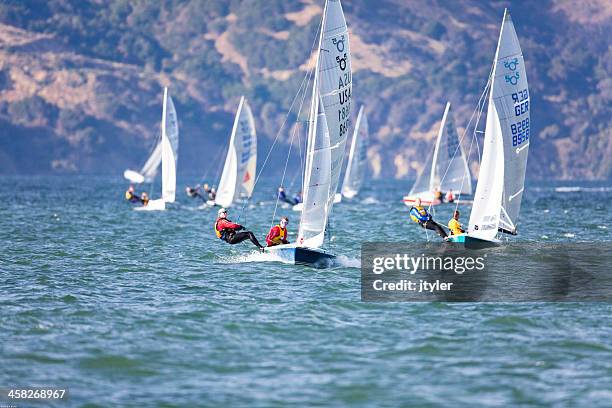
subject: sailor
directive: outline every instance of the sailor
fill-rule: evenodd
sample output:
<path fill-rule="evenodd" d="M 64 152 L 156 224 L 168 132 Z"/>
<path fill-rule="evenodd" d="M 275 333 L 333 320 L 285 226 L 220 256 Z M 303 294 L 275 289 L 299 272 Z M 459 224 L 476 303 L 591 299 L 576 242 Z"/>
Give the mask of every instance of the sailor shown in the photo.
<path fill-rule="evenodd" d="M 442 203 L 443 199 L 443 194 L 439 187 L 435 187 L 433 193 L 433 197 L 434 201 L 436 201 L 440 203 Z"/>
<path fill-rule="evenodd" d="M 218 217 L 214 225 L 215 233 L 218 238 L 230 244 L 236 244 L 244 241 L 248 239 L 263 252 L 263 246 L 258 241 L 251 231 L 238 232 L 245 229 L 242 225 L 234 223 L 227 219 L 227 211 L 224 207 L 218 210 Z"/>
<path fill-rule="evenodd" d="M 147 206 L 148 202 L 149 202 L 149 198 L 147 193 L 145 192 L 144 191 L 141 195 L 140 201 L 141 201 L 143 206 Z"/>
<path fill-rule="evenodd" d="M 459 218 L 460 214 L 458 210 L 455 210 L 453 214 L 453 218 L 448 222 L 448 227 L 450 230 L 451 235 L 459 235 L 465 233 L 465 231 L 459 221 Z"/>
<path fill-rule="evenodd" d="M 428 212 L 421 204 L 421 199 L 417 198 L 415 201 L 415 205 L 410 209 L 410 217 L 414 222 L 419 224 L 423 228 L 435 231 L 443 238 L 446 238 L 447 235 L 442 226 L 435 222 L 432 217 Z"/>
<path fill-rule="evenodd" d="M 289 242 L 287 239 L 287 226 L 289 221 L 287 217 L 282 217 L 279 224 L 271 228 L 266 238 L 266 242 L 268 247 L 274 246 L 282 244 L 288 244 Z"/>
<path fill-rule="evenodd" d="M 135 194 L 133 185 L 130 185 L 128 189 L 125 193 L 125 199 L 129 201 L 131 203 L 136 203 L 141 202 L 141 197 L 140 197 Z"/>
<path fill-rule="evenodd" d="M 208 199 L 212 201 L 214 201 L 216 197 L 216 189 L 214 188 L 210 188 L 208 191 Z"/>
<path fill-rule="evenodd" d="M 450 190 L 446 193 L 445 200 L 448 203 L 453 203 L 455 199 L 455 197 L 452 191 L 452 189 L 448 189 Z"/>
<path fill-rule="evenodd" d="M 278 189 L 278 197 L 277 195 L 278 200 L 285 202 L 292 205 L 295 205 L 295 202 L 287 197 L 286 193 L 283 187 L 281 185 Z"/>
<path fill-rule="evenodd" d="M 204 197 L 200 194 L 200 187 L 201 186 L 197 185 L 196 186 L 192 188 L 193 187 L 187 186 L 185 189 L 186 193 L 189 197 L 193 198 L 197 197 L 204 201 L 206 201 Z"/>
<path fill-rule="evenodd" d="M 294 204 L 294 205 L 297 204 L 302 203 L 302 192 L 300 191 L 296 193 L 293 198 Z"/>

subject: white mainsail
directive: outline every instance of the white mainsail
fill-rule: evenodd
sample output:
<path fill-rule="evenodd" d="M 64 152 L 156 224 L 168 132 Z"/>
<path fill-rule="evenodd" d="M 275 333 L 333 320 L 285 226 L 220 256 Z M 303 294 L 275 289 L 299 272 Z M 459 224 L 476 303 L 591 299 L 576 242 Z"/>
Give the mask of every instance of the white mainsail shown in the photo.
<path fill-rule="evenodd" d="M 168 90 L 166 86 L 164 89 L 164 97 L 162 123 L 161 158 L 162 162 L 162 197 L 165 202 L 170 203 L 175 201 L 176 183 L 176 172 L 178 156 L 178 136 L 179 138 L 177 115 L 172 99 L 168 94 Z"/>
<path fill-rule="evenodd" d="M 434 149 L 428 158 L 425 166 L 419 175 L 409 194 L 410 197 L 433 198 L 432 192 L 437 188 L 444 192 L 451 190 L 456 194 L 464 194 L 468 195 L 472 193 L 471 175 L 469 169 L 466 156 L 460 142 L 451 110 L 451 103 L 447 102 Z"/>
<path fill-rule="evenodd" d="M 364 111 L 363 104 L 360 108 L 353 133 L 353 137 L 349 154 L 348 163 L 341 191 L 342 196 L 350 199 L 357 195 L 363 182 L 367 165 L 367 153 L 369 132 L 368 125 L 367 116 Z"/>
<path fill-rule="evenodd" d="M 347 135 L 350 124 L 352 77 L 348 30 L 341 5 L 339 0 L 327 0 L 324 8 L 313 85 L 309 123 L 304 182 L 304 198 L 298 235 L 298 245 L 314 248 L 318 248 L 323 244 L 325 230 L 339 180 Z"/>
<path fill-rule="evenodd" d="M 242 96 L 236 114 L 229 145 L 228 151 L 218 189 L 215 204 L 225 207 L 230 207 L 235 200 L 241 196 L 250 197 L 253 191 L 255 180 L 255 176 L 257 161 L 257 142 L 254 119 L 248 101 Z"/>
<path fill-rule="evenodd" d="M 493 240 L 500 227 L 512 233 L 516 233 L 516 227 L 523 191 L 529 143 L 529 92 L 523 56 L 510 14 L 506 10 L 502 24 L 492 73 L 482 161 L 468 229 L 468 235 L 487 240 Z"/>

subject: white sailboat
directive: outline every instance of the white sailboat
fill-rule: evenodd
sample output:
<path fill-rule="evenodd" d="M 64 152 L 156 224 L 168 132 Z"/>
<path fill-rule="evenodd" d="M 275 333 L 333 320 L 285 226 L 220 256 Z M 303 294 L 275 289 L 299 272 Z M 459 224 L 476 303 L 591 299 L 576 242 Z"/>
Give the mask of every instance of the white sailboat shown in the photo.
<path fill-rule="evenodd" d="M 297 242 L 266 248 L 266 251 L 280 257 L 287 262 L 312 265 L 318 265 L 334 256 L 320 249 L 324 242 L 325 231 L 339 181 L 350 119 L 352 83 L 351 61 L 348 31 L 340 0 L 327 0 L 323 11 L 321 29 L 319 36 L 310 109 L 304 178 L 304 191 Z"/>
<path fill-rule="evenodd" d="M 161 126 L 162 130 L 162 134 L 161 141 L 159 145 L 161 166 L 162 166 L 162 197 L 154 200 L 150 200 L 146 206 L 133 208 L 140 211 L 164 210 L 167 203 L 175 202 L 176 182 L 176 169 L 178 157 L 178 138 L 179 136 L 177 114 L 172 99 L 168 94 L 168 90 L 165 86 L 163 99 L 162 122 Z"/>
<path fill-rule="evenodd" d="M 343 197 L 348 199 L 352 199 L 358 194 L 363 182 L 367 165 L 367 153 L 369 132 L 367 116 L 362 105 L 359 111 L 353 133 L 351 147 L 349 153 L 347 168 L 340 193 L 336 194 L 334 202 L 336 203 L 341 201 Z"/>
<path fill-rule="evenodd" d="M 476 245 L 499 242 L 498 231 L 516 235 L 518 217 L 521 205 L 528 154 L 530 121 L 529 104 L 530 97 L 523 56 L 510 14 L 505 10 L 492 72 L 484 144 L 479 177 L 477 185 L 467 233 L 449 237 L 449 241 Z"/>
<path fill-rule="evenodd" d="M 216 205 L 224 207 L 230 207 L 239 197 L 250 198 L 254 189 L 257 163 L 257 139 L 254 119 L 248 101 L 242 96 L 236 114 L 230 139 L 228 151 L 215 200 L 206 202 L 210 205 Z"/>
<path fill-rule="evenodd" d="M 419 174 L 415 183 L 409 193 L 403 200 L 407 206 L 412 206 L 417 198 L 421 199 L 423 204 L 428 205 L 441 204 L 434 197 L 434 192 L 436 188 L 443 192 L 451 190 L 455 195 L 472 195 L 472 189 L 471 176 L 466 156 L 460 142 L 451 110 L 451 103 L 447 102 L 434 148 L 427 160 L 426 165 Z"/>

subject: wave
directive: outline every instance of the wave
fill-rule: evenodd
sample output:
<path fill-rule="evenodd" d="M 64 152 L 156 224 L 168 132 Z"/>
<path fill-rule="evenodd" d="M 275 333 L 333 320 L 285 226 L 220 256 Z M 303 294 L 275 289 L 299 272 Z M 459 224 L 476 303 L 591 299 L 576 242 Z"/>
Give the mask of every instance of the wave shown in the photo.
<path fill-rule="evenodd" d="M 571 186 L 563 186 L 555 188 L 555 192 L 564 193 L 587 192 L 612 192 L 612 187 L 591 187 Z"/>
<path fill-rule="evenodd" d="M 374 197 L 367 197 L 360 202 L 363 204 L 378 204 L 381 202 L 378 200 Z"/>
<path fill-rule="evenodd" d="M 254 251 L 246 254 L 232 255 L 221 257 L 218 263 L 223 264 L 249 263 L 258 262 L 274 262 L 291 263 L 278 256 L 278 255 L 266 252 L 267 253 L 262 253 L 258 251 Z"/>

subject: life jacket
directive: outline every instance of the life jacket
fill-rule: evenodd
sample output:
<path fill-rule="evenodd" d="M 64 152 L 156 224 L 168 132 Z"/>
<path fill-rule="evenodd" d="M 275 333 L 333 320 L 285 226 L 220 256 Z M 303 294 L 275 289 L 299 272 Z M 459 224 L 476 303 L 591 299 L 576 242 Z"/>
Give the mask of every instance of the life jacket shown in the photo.
<path fill-rule="evenodd" d="M 439 190 L 434 193 L 434 198 L 437 200 L 442 200 L 443 195 L 441 191 Z"/>
<path fill-rule="evenodd" d="M 149 199 L 150 198 L 143 198 L 142 200 L 143 206 L 144 206 L 148 205 Z"/>
<path fill-rule="evenodd" d="M 449 203 L 454 201 L 454 195 L 450 190 L 446 195 L 446 201 L 449 202 Z"/>
<path fill-rule="evenodd" d="M 459 235 L 463 233 L 461 226 L 461 225 L 458 221 L 453 218 L 449 221 L 448 226 L 449 230 L 450 228 L 451 234 L 452 235 Z"/>
<path fill-rule="evenodd" d="M 125 194 L 125 199 L 128 200 L 128 201 L 133 199 L 133 193 L 129 192 L 131 191 L 126 191 Z"/>
<path fill-rule="evenodd" d="M 269 238 L 269 241 L 276 245 L 282 244 L 281 243 L 285 240 L 286 240 L 287 233 L 287 229 L 286 228 L 282 228 L 279 224 L 274 227 L 279 229 L 279 235 L 273 238 Z M 270 234 L 272 231 L 271 229 Z"/>
<path fill-rule="evenodd" d="M 410 211 L 410 216 L 413 221 L 417 223 L 425 222 L 429 220 L 430 217 L 426 209 L 422 206 L 413 206 Z"/>
<path fill-rule="evenodd" d="M 216 237 L 223 240 L 226 240 L 227 236 L 227 232 L 232 231 L 231 229 L 224 228 L 226 229 L 219 229 L 219 221 L 223 219 L 221 218 L 217 218 L 217 219 L 214 226 Z"/>

